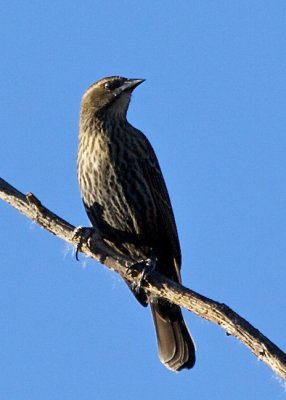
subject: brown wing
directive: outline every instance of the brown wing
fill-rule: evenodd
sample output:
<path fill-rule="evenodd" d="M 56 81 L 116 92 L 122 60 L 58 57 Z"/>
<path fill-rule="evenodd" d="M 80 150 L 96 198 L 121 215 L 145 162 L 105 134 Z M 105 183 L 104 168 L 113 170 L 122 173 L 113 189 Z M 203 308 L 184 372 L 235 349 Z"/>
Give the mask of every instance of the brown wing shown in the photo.
<path fill-rule="evenodd" d="M 151 145 L 145 136 L 140 132 L 142 141 L 147 149 L 148 158 L 142 160 L 142 169 L 145 175 L 145 178 L 148 183 L 159 217 L 160 231 L 164 231 L 166 239 L 164 245 L 170 247 L 173 257 L 173 261 L 179 282 L 180 280 L 181 252 L 175 220 L 168 191 L 155 153 Z"/>

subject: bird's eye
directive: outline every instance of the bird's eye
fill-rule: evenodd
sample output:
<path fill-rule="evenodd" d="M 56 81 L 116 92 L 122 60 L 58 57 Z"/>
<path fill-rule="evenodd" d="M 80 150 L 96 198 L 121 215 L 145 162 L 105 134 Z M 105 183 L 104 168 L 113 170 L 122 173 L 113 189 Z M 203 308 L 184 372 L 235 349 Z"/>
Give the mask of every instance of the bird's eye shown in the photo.
<path fill-rule="evenodd" d="M 117 88 L 121 85 L 121 81 L 118 79 L 115 80 L 106 82 L 104 85 L 104 88 L 107 90 L 113 90 Z"/>
<path fill-rule="evenodd" d="M 104 85 L 104 88 L 108 90 L 112 89 L 111 88 L 110 85 L 111 87 L 110 82 L 106 82 Z"/>

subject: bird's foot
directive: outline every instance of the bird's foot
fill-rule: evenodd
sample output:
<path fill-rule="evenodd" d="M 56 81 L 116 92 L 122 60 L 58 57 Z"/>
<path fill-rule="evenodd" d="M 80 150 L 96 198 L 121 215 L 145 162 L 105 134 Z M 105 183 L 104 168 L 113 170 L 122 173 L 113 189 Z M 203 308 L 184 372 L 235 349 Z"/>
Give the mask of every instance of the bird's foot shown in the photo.
<path fill-rule="evenodd" d="M 134 288 L 135 292 L 139 293 L 142 289 L 142 282 L 155 270 L 156 266 L 157 259 L 154 257 L 149 257 L 149 258 L 142 260 L 139 261 L 131 265 L 128 269 L 131 270 L 139 270 L 140 272 L 140 276 L 139 280 L 137 284 L 134 284 Z"/>
<path fill-rule="evenodd" d="M 81 238 L 80 239 L 78 243 L 77 242 L 75 256 L 77 261 L 79 261 L 78 253 L 80 252 L 84 243 L 88 243 L 89 240 L 93 235 L 95 231 L 93 228 L 88 227 L 84 227 L 78 226 L 74 231 L 73 235 L 73 239 Z"/>

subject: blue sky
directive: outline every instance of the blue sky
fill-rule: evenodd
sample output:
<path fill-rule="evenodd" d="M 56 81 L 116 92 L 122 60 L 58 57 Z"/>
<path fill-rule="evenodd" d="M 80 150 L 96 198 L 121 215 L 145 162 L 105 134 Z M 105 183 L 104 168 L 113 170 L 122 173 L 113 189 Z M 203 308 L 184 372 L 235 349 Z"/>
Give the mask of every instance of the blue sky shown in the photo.
<path fill-rule="evenodd" d="M 146 80 L 134 93 L 128 116 L 131 123 L 146 133 L 157 153 L 170 192 L 179 232 L 183 255 L 182 276 L 185 285 L 205 295 L 227 304 L 252 323 L 279 346 L 285 349 L 286 216 L 285 155 L 286 151 L 285 70 L 286 5 L 284 1 L 136 1 L 67 1 L 53 2 L 12 0 L 1 4 L 0 29 L 0 104 L 1 108 L 0 131 L 1 176 L 24 192 L 32 191 L 48 207 L 75 225 L 89 225 L 80 198 L 76 177 L 77 134 L 79 106 L 82 94 L 91 83 L 102 77 L 116 74 Z M 154 331 L 149 310 L 140 307 L 120 278 L 100 265 L 83 257 L 77 262 L 69 246 L 36 226 L 1 201 L 0 206 L 1 231 L 0 316 L 0 396 L 2 400 L 95 399 L 163 398 L 168 399 L 283 399 L 286 395 L 282 383 L 241 344 L 218 327 L 189 313 L 184 315 L 197 344 L 197 364 L 193 370 L 175 374 L 164 368 L 158 360 Z"/>

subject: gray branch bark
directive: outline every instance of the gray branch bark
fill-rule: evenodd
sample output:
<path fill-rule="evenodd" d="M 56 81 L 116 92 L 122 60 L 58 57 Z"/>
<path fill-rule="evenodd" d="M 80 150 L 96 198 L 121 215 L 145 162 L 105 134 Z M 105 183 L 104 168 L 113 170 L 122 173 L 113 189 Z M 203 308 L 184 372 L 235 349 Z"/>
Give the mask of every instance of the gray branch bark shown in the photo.
<path fill-rule="evenodd" d="M 286 354 L 247 321 L 226 305 L 210 299 L 172 281 L 157 272 L 152 272 L 141 284 L 151 296 L 157 296 L 163 298 L 188 310 L 203 318 L 219 325 L 230 335 L 234 336 L 250 349 L 257 358 L 269 366 L 277 374 L 286 381 Z M 98 232 L 94 232 L 91 240 L 85 241 L 82 232 L 66 221 L 50 211 L 31 193 L 25 195 L 0 178 L 0 198 L 30 219 L 61 239 L 77 247 L 82 242 L 81 249 L 83 253 L 110 268 L 129 281 L 138 284 L 142 275 L 140 269 L 129 268 L 132 263 L 129 259 L 124 259 L 109 248 Z"/>

